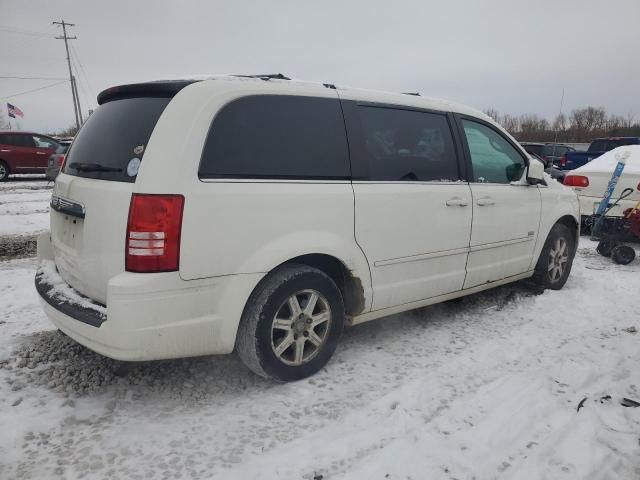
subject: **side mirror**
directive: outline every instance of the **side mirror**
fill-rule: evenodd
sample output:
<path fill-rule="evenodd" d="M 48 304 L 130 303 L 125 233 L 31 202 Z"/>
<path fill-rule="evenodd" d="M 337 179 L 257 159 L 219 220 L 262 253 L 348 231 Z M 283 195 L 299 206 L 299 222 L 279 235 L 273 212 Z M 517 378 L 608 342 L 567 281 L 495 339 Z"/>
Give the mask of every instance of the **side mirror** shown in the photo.
<path fill-rule="evenodd" d="M 529 164 L 527 172 L 527 182 L 531 185 L 547 185 L 544 175 L 545 168 L 543 163 L 537 159 L 534 158 L 530 158 Z"/>

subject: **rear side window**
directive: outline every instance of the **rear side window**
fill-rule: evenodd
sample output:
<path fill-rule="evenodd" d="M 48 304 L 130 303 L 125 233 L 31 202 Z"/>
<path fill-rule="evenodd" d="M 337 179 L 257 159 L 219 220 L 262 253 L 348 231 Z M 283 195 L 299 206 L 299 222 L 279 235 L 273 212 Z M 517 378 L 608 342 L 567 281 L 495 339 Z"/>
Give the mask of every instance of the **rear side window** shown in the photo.
<path fill-rule="evenodd" d="M 22 134 L 6 134 L 1 136 L 0 137 L 0 143 L 19 147 L 36 147 L 32 137 L 30 135 Z"/>
<path fill-rule="evenodd" d="M 459 178 L 457 162 L 452 136 L 446 115 L 416 111 L 374 106 L 361 106 L 357 107 L 364 144 L 361 154 L 365 156 L 361 161 L 367 171 L 364 175 L 357 175 L 365 180 L 380 181 L 454 181 Z"/>
<path fill-rule="evenodd" d="M 350 175 L 347 140 L 341 108 L 338 99 L 295 96 L 264 95 L 240 98 L 223 107 L 214 119 L 205 144 L 199 170 L 199 178 L 270 178 L 293 179 L 348 179 Z"/>
<path fill-rule="evenodd" d="M 82 177 L 125 182 L 134 182 L 138 169 L 151 134 L 161 114 L 172 98 L 164 97 L 138 97 L 114 100 L 101 105 L 88 119 L 77 135 L 67 155 L 63 171 L 67 174 Z"/>

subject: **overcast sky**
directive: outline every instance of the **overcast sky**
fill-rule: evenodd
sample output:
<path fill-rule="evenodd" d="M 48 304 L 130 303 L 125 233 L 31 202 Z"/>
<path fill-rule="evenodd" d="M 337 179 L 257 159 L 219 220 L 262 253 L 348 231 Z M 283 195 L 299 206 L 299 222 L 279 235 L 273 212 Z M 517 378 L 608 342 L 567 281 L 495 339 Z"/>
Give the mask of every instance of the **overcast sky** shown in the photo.
<path fill-rule="evenodd" d="M 410 91 L 460 102 L 482 109 L 492 107 L 511 114 L 534 113 L 551 118 L 558 114 L 563 87 L 565 91 L 564 112 L 585 105 L 603 106 L 615 114 L 640 116 L 640 0 L 453 0 L 281 1 L 110 0 L 106 2 L 71 0 L 0 0 L 0 76 L 52 77 L 46 80 L 0 79 L 0 102 L 17 93 L 47 86 L 68 75 L 63 41 L 52 38 L 60 32 L 50 22 L 62 19 L 76 24 L 68 33 L 79 38 L 72 41 L 79 73 L 82 110 L 95 106 L 97 92 L 117 84 L 205 73 L 281 73 L 301 79 L 400 92 Z M 25 112 L 22 128 L 48 132 L 73 124 L 73 110 L 68 82 L 36 92 L 13 96 L 7 100 Z"/>

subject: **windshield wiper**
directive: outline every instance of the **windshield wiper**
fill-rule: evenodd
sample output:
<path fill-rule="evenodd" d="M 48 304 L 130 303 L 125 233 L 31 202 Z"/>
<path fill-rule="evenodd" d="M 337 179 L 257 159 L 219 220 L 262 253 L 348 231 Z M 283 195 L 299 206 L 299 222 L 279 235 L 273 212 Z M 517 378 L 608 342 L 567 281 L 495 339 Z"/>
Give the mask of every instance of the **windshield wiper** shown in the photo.
<path fill-rule="evenodd" d="M 78 171 L 91 172 L 122 172 L 122 168 L 104 166 L 96 163 L 86 163 L 74 162 L 70 164 L 69 163 L 69 167 L 74 169 Z"/>

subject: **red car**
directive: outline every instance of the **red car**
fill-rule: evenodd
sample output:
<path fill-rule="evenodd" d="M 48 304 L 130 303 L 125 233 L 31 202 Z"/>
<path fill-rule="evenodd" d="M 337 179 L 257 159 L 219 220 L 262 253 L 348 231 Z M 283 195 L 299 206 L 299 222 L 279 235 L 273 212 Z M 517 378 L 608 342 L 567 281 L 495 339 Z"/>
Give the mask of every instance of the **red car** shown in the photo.
<path fill-rule="evenodd" d="M 48 166 L 48 160 L 50 155 L 55 152 L 59 145 L 55 140 L 49 137 L 35 133 L 11 131 L 0 131 L 0 181 L 5 181 L 10 174 L 33 173 L 39 173 L 44 174 Z"/>

